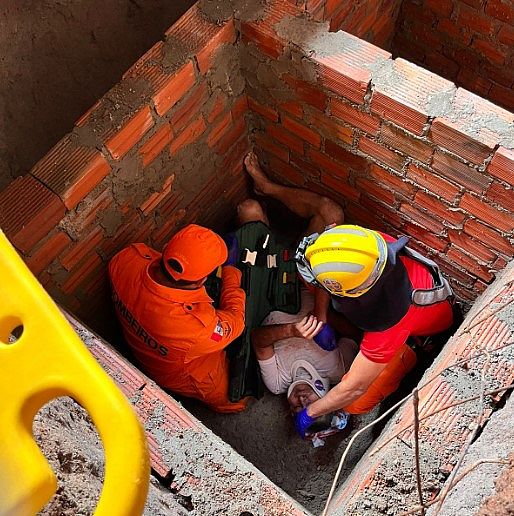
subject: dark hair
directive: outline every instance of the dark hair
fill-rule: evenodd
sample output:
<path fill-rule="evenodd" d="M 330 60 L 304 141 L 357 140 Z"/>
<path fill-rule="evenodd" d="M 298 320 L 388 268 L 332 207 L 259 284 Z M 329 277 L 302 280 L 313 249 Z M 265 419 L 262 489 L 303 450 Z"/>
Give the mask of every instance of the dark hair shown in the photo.
<path fill-rule="evenodd" d="M 193 285 L 197 283 L 197 281 L 191 281 L 182 279 L 178 280 L 174 279 L 170 274 L 163 258 L 161 258 L 160 265 L 161 270 L 168 280 L 174 284 L 177 288 L 186 287 Z M 180 263 L 176 260 L 172 259 L 168 259 L 166 262 L 168 266 L 172 269 L 180 273 L 183 269 Z"/>

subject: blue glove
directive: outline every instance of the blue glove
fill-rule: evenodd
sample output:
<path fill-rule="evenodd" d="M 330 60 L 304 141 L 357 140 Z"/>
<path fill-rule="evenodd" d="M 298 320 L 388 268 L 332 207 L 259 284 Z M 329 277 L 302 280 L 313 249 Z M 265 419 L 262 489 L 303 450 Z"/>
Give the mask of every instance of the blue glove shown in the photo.
<path fill-rule="evenodd" d="M 328 323 L 324 323 L 321 330 L 313 339 L 321 348 L 327 351 L 331 351 L 337 348 L 337 340 L 336 336 L 335 331 Z"/>
<path fill-rule="evenodd" d="M 239 244 L 234 232 L 232 232 L 225 235 L 224 240 L 227 246 L 228 252 L 228 257 L 224 265 L 228 265 L 237 266 L 240 256 Z"/>
<path fill-rule="evenodd" d="M 297 432 L 302 439 L 305 439 L 305 434 L 308 429 L 317 419 L 312 417 L 307 414 L 307 408 L 303 408 L 301 412 L 297 413 L 295 416 L 295 428 Z"/>

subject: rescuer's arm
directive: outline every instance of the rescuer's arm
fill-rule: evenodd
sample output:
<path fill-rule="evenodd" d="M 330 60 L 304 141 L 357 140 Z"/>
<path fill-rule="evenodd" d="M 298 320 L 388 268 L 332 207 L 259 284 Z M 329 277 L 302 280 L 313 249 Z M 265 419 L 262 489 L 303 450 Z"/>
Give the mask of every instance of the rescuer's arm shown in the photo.
<path fill-rule="evenodd" d="M 328 313 L 330 304 L 330 294 L 321 288 L 316 288 L 314 291 L 314 306 L 313 313 L 317 319 L 323 322 L 327 322 Z"/>
<path fill-rule="evenodd" d="M 291 323 L 263 326 L 252 331 L 252 344 L 254 348 L 256 356 L 258 360 L 265 360 L 271 358 L 274 354 L 274 345 L 277 341 L 293 337 L 299 337 L 308 339 L 312 339 L 319 331 L 323 323 L 319 321 L 312 315 L 304 317 L 301 321 L 295 323 Z"/>
<path fill-rule="evenodd" d="M 343 408 L 356 400 L 365 393 L 371 384 L 387 366 L 387 363 L 379 363 L 373 362 L 359 352 L 351 366 L 349 371 L 341 380 L 338 384 L 334 387 L 322 398 L 309 405 L 307 409 L 307 414 L 311 417 L 315 418 Z"/>

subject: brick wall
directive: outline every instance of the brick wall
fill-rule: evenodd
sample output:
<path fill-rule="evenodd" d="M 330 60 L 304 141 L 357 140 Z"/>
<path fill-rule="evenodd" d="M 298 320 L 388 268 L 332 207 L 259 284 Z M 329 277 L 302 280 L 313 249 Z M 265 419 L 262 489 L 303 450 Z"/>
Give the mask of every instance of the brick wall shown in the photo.
<path fill-rule="evenodd" d="M 332 0 L 290 0 L 304 10 L 310 13 L 315 20 L 329 22 L 330 31 L 343 30 L 384 49 L 390 50 L 401 5 L 403 0 L 356 0 L 352 1 Z"/>
<path fill-rule="evenodd" d="M 514 110 L 514 54 L 512 50 L 514 43 L 514 3 L 510 0 L 404 0 L 393 45 L 396 54 L 428 68 L 441 75 L 505 108 Z"/>
<path fill-rule="evenodd" d="M 54 298 L 95 328 L 105 332 L 109 325 L 109 297 L 106 264 L 115 253 L 131 241 L 145 241 L 159 250 L 180 225 L 193 221 L 220 228 L 233 214 L 233 206 L 245 196 L 246 186 L 241 170 L 242 159 L 249 146 L 244 115 L 248 103 L 243 92 L 244 83 L 238 71 L 235 26 L 232 20 L 220 25 L 207 22 L 194 7 L 166 33 L 166 39 L 153 47 L 124 75 L 122 81 L 77 122 L 73 131 L 65 137 L 25 176 L 17 179 L 0 194 L 0 226 L 20 252 L 31 269 Z"/>
<path fill-rule="evenodd" d="M 513 256 L 514 115 L 427 71 L 343 31 L 327 33 L 326 25 L 307 18 L 301 8 L 288 0 L 272 0 L 263 12 L 247 19 L 209 22 L 198 4 L 168 31 L 166 40 L 153 47 L 124 76 L 121 82 L 76 123 L 76 127 L 27 175 L 16 180 L 0 193 L 0 225 L 52 296 L 94 328 L 105 333 L 110 310 L 106 265 L 111 256 L 131 241 L 144 241 L 159 249 L 180 225 L 193 221 L 219 228 L 233 215 L 235 204 L 246 196 L 246 179 L 241 162 L 249 147 L 249 134 L 265 166 L 277 180 L 327 194 L 343 204 L 349 221 L 399 234 L 412 235 L 412 245 L 437 259 L 463 299 L 473 300 Z"/>
<path fill-rule="evenodd" d="M 494 279 L 495 271 L 501 270 L 513 255 L 514 217 L 512 188 L 514 184 L 514 115 L 434 74 L 401 59 L 392 60 L 389 53 L 343 32 L 327 35 L 321 23 L 300 19 L 292 3 L 276 2 L 266 19 L 242 25 L 242 36 L 247 45 L 242 62 L 254 127 L 254 141 L 261 159 L 276 179 L 324 193 L 342 203 L 349 221 L 385 230 L 395 235 L 402 233 L 410 235 L 412 245 L 435 257 L 452 281 L 459 296 L 471 301 Z M 313 52 L 320 57 L 305 58 Z"/>

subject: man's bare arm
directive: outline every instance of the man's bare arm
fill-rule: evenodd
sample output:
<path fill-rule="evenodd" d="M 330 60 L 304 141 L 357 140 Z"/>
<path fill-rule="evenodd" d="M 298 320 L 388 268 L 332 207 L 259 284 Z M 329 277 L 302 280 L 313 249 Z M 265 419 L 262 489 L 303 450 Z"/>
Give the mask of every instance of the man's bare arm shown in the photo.
<path fill-rule="evenodd" d="M 252 330 L 252 344 L 258 360 L 265 360 L 271 358 L 274 354 L 273 346 L 277 341 L 293 337 L 302 337 L 308 339 L 312 339 L 320 330 L 323 323 L 312 315 L 304 317 L 300 322 L 265 326 Z"/>
<path fill-rule="evenodd" d="M 348 373 L 341 379 L 340 383 L 333 388 L 322 398 L 309 405 L 307 409 L 307 414 L 312 417 L 318 417 L 343 408 L 359 398 L 360 396 L 364 394 L 372 383 L 385 368 L 388 364 L 376 363 L 371 361 L 359 352 L 352 365 Z"/>

